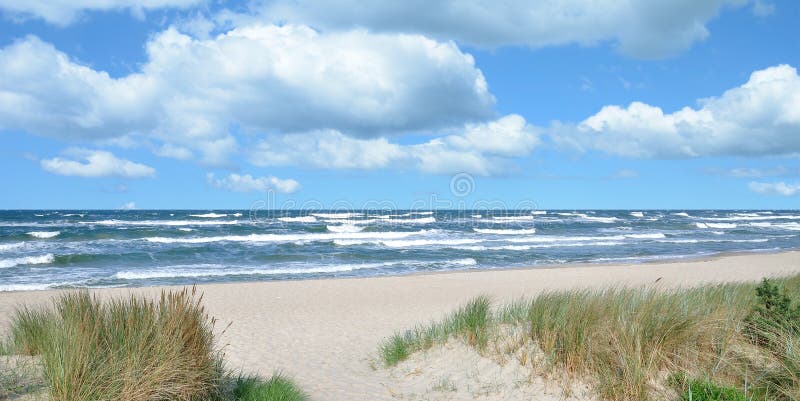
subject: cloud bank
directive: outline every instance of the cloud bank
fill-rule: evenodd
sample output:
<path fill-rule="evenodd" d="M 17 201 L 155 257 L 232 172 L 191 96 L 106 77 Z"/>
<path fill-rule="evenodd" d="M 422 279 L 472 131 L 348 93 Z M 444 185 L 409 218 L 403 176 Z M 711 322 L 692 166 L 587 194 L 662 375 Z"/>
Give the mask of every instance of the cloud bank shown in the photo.
<path fill-rule="evenodd" d="M 66 158 L 58 157 L 39 161 L 42 169 L 51 173 L 67 176 L 73 176 L 93 178 L 100 177 L 137 178 L 153 177 L 157 171 L 152 167 L 116 157 L 111 152 L 76 148 L 65 150 Z"/>

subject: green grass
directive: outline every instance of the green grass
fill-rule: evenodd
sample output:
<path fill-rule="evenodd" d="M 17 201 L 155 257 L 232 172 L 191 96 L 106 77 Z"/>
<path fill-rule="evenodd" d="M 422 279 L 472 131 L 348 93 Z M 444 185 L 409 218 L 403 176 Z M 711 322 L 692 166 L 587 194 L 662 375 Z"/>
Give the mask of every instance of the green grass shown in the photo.
<path fill-rule="evenodd" d="M 780 300 L 779 312 L 795 308 L 774 290 L 756 292 L 756 284 L 742 284 L 710 285 L 691 289 L 669 290 L 646 288 L 631 289 L 617 288 L 550 292 L 493 309 L 486 297 L 477 298 L 439 322 L 396 334 L 384 342 L 380 349 L 380 355 L 387 366 L 395 365 L 412 354 L 453 338 L 463 338 L 480 350 L 492 349 L 501 354 L 542 354 L 545 369 L 554 370 L 569 377 L 588 378 L 601 398 L 608 400 L 651 400 L 668 372 L 688 372 L 712 379 L 722 388 L 760 388 L 777 400 L 800 400 L 800 338 L 781 324 L 779 332 L 763 334 L 774 336 L 769 349 L 753 341 L 751 319 L 752 311 L 761 311 L 758 317 L 772 316 L 771 308 L 764 308 L 765 298 Z M 800 275 L 774 282 L 781 288 L 778 293 L 796 299 L 800 288 Z"/>
<path fill-rule="evenodd" d="M 14 314 L 11 331 L 12 348 L 19 353 L 40 355 L 43 372 L 53 401 L 126 400 L 190 400 L 208 398 L 215 392 L 221 376 L 221 356 L 215 348 L 212 331 L 214 322 L 206 313 L 194 291 L 181 290 L 176 292 L 163 292 L 157 301 L 135 296 L 102 302 L 85 291 L 69 293 L 56 299 L 52 309 L 21 308 Z"/>
<path fill-rule="evenodd" d="M 721 386 L 707 380 L 695 379 L 687 378 L 684 373 L 678 373 L 671 375 L 668 379 L 668 383 L 674 387 L 682 401 L 750 401 L 744 391 L 736 388 Z"/>
<path fill-rule="evenodd" d="M 413 352 L 427 349 L 436 344 L 444 343 L 452 336 L 459 335 L 470 344 L 483 349 L 488 341 L 487 330 L 491 313 L 490 308 L 491 303 L 489 297 L 481 296 L 472 300 L 440 322 L 418 327 L 402 333 L 397 333 L 381 346 L 380 353 L 384 362 L 388 366 L 392 366 L 405 359 Z"/>
<path fill-rule="evenodd" d="M 298 386 L 290 379 L 276 372 L 270 379 L 265 380 L 255 377 L 239 377 L 236 381 L 232 396 L 232 401 L 306 401 L 308 398 Z"/>

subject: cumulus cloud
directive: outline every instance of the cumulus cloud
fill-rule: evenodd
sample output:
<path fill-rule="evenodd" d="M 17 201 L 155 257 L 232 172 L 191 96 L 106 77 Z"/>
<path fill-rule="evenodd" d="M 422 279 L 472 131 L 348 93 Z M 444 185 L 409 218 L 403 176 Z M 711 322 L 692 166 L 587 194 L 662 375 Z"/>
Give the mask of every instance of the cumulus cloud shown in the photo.
<path fill-rule="evenodd" d="M 800 192 L 800 183 L 788 184 L 784 182 L 767 183 L 765 182 L 751 182 L 749 185 L 750 190 L 762 194 L 769 195 L 788 196 L 792 196 Z"/>
<path fill-rule="evenodd" d="M 235 29 L 207 40 L 194 39 L 171 28 L 153 37 L 146 45 L 148 59 L 138 72 L 118 79 L 81 64 L 36 37 L 28 37 L 0 50 L 0 129 L 18 129 L 62 139 L 95 140 L 145 136 L 173 145 L 160 153 L 186 157 L 188 152 L 172 152 L 178 148 L 199 152 L 208 163 L 219 164 L 237 150 L 237 142 L 229 127 L 248 133 L 279 133 L 335 130 L 357 137 L 375 137 L 406 132 L 428 131 L 491 118 L 494 99 L 472 57 L 450 42 L 438 42 L 418 35 L 374 34 L 364 31 L 320 33 L 308 27 L 296 25 L 256 25 Z"/>
<path fill-rule="evenodd" d="M 254 177 L 248 174 L 242 175 L 233 173 L 221 178 L 216 178 L 212 172 L 207 175 L 207 182 L 214 187 L 230 191 L 239 192 L 265 192 L 272 190 L 282 193 L 292 193 L 298 191 L 301 187 L 297 181 L 292 179 L 280 179 L 274 176 L 264 177 Z"/>
<path fill-rule="evenodd" d="M 367 2 L 352 0 L 268 0 L 244 14 L 229 12 L 221 14 L 220 19 L 237 22 L 268 19 L 275 21 L 299 22 L 328 29 L 349 29 L 355 27 L 366 27 L 373 31 L 386 32 L 418 32 L 428 36 L 482 47 L 515 46 L 543 47 L 576 43 L 584 45 L 592 45 L 602 42 L 615 43 L 624 53 L 645 58 L 656 58 L 674 54 L 709 36 L 706 23 L 716 17 L 722 8 L 742 6 L 751 2 L 747 0 L 655 0 L 599 1 L 589 0 L 540 1 L 511 0 L 507 1 L 476 0 L 468 1 L 459 0 L 382 2 Z M 764 9 L 762 0 L 756 2 L 758 12 Z"/>
<path fill-rule="evenodd" d="M 672 113 L 665 113 L 661 108 L 638 102 L 631 103 L 628 107 L 605 106 L 596 114 L 577 124 L 555 124 L 549 132 L 556 143 L 581 150 L 597 150 L 621 156 L 641 158 L 678 158 L 733 155 L 740 156 L 790 155 L 800 153 L 800 79 L 795 68 L 788 65 L 779 65 L 753 72 L 745 84 L 727 91 L 720 96 L 700 100 L 698 108 L 687 107 Z"/>
<path fill-rule="evenodd" d="M 67 158 L 58 157 L 41 160 L 40 165 L 46 171 L 56 174 L 68 176 L 91 177 L 145 178 L 154 176 L 156 171 L 152 167 L 116 157 L 112 152 L 74 148 L 63 152 Z"/>
<path fill-rule="evenodd" d="M 29 0 L 25 1 L 9 0 L 0 0 L 0 11 L 9 16 L 16 19 L 41 18 L 50 23 L 60 25 L 66 25 L 76 20 L 79 15 L 84 11 L 130 10 L 140 16 L 145 10 L 151 10 L 161 8 L 185 8 L 202 3 L 203 0 L 82 0 Z"/>
<path fill-rule="evenodd" d="M 362 139 L 349 137 L 336 130 L 313 131 L 305 133 L 271 136 L 260 142 L 250 154 L 250 163 L 260 166 L 310 166 L 320 168 L 365 169 L 390 168 L 410 168 L 425 172 L 446 174 L 463 171 L 481 175 L 499 174 L 505 172 L 512 158 L 526 156 L 540 143 L 538 129 L 528 124 L 520 115 L 508 115 L 493 121 L 467 124 L 459 129 L 452 129 L 444 135 L 419 144 L 399 144 L 390 142 L 387 138 Z"/>

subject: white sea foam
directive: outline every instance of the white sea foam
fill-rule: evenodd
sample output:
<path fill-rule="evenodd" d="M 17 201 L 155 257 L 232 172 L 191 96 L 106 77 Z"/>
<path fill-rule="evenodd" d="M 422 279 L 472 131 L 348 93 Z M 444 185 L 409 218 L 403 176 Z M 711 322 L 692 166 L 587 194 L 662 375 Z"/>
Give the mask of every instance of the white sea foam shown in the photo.
<path fill-rule="evenodd" d="M 474 239 L 414 239 L 410 240 L 382 240 L 378 242 L 387 247 L 400 248 L 434 246 L 446 246 L 470 244 L 482 242 L 482 240 Z"/>
<path fill-rule="evenodd" d="M 357 217 L 363 217 L 363 213 L 353 213 L 350 212 L 346 213 L 313 213 L 310 215 L 317 217 L 325 219 L 349 219 Z"/>
<path fill-rule="evenodd" d="M 496 221 L 507 222 L 518 222 L 533 221 L 534 217 L 531 215 L 523 215 L 521 216 L 493 216 L 492 219 Z"/>
<path fill-rule="evenodd" d="M 488 229 L 472 228 L 475 232 L 483 234 L 510 235 L 527 234 L 534 234 L 536 231 L 536 229 Z"/>
<path fill-rule="evenodd" d="M 594 242 L 552 243 L 541 244 L 519 245 L 504 245 L 490 246 L 482 245 L 460 246 L 453 247 L 459 249 L 475 251 L 496 251 L 500 250 L 523 251 L 534 249 L 559 248 L 566 247 L 606 246 L 616 246 L 623 245 L 626 243 L 619 241 L 598 241 Z"/>
<path fill-rule="evenodd" d="M 61 233 L 58 231 L 36 231 L 32 232 L 29 232 L 26 234 L 36 238 L 43 239 L 47 239 L 55 237 L 59 235 Z"/>
<path fill-rule="evenodd" d="M 212 213 L 200 214 L 192 214 L 188 215 L 191 217 L 202 218 L 220 218 L 225 217 L 228 215 L 226 214 L 219 214 L 211 212 Z"/>
<path fill-rule="evenodd" d="M 705 229 L 709 228 L 724 229 L 729 229 L 736 228 L 738 224 L 728 223 L 710 223 L 698 222 L 695 224 L 697 228 Z"/>
<path fill-rule="evenodd" d="M 395 239 L 404 238 L 415 235 L 424 234 L 423 230 L 416 232 L 365 232 L 343 233 L 313 233 L 291 234 L 258 234 L 205 237 L 185 238 L 153 237 L 145 238 L 144 241 L 158 243 L 188 243 L 192 244 L 201 243 L 226 242 L 250 242 L 255 243 L 309 241 L 330 241 L 338 239 Z"/>
<path fill-rule="evenodd" d="M 67 217 L 79 217 L 83 218 L 85 215 L 86 214 L 81 214 L 73 213 L 71 214 L 65 214 L 62 216 Z"/>
<path fill-rule="evenodd" d="M 530 212 L 532 213 L 530 214 L 535 215 L 546 215 L 547 213 L 547 211 L 543 210 L 535 210 Z"/>
<path fill-rule="evenodd" d="M 243 267 L 230 269 L 223 265 L 195 265 L 171 266 L 155 269 L 117 272 L 113 277 L 118 279 L 131 280 L 136 280 L 158 278 L 211 277 L 245 275 L 292 275 L 346 272 L 360 270 L 387 268 L 406 265 L 415 266 L 470 266 L 478 264 L 474 258 L 437 261 L 405 261 L 401 260 L 389 262 L 350 264 L 342 264 L 315 266 L 304 265 L 300 267 L 262 268 L 247 268 Z"/>
<path fill-rule="evenodd" d="M 25 246 L 25 242 L 16 242 L 18 243 L 14 243 L 0 244 L 0 251 L 8 251 L 14 249 L 20 248 L 24 246 Z"/>
<path fill-rule="evenodd" d="M 754 227 L 775 229 L 795 231 L 800 231 L 800 223 L 795 222 L 783 223 L 756 222 L 752 223 L 749 223 L 749 225 Z"/>
<path fill-rule="evenodd" d="M 691 217 L 688 213 L 682 212 L 678 212 L 676 213 L 672 213 L 673 216 L 686 217 Z"/>
<path fill-rule="evenodd" d="M 234 217 L 242 217 L 243 214 L 242 213 L 238 213 L 238 212 L 231 215 Z"/>
<path fill-rule="evenodd" d="M 366 227 L 362 226 L 358 226 L 351 224 L 342 224 L 338 225 L 327 225 L 326 227 L 328 231 L 336 233 L 350 233 L 363 231 L 362 230 Z"/>
<path fill-rule="evenodd" d="M 235 225 L 241 223 L 237 220 L 213 221 L 181 220 L 143 220 L 141 221 L 119 220 L 112 219 L 108 220 L 83 222 L 79 222 L 80 224 L 91 225 L 114 226 L 203 226 L 226 225 Z"/>
<path fill-rule="evenodd" d="M 564 213 L 556 213 L 559 215 L 567 217 L 575 217 L 581 220 L 592 222 L 605 223 L 613 223 L 619 220 L 615 217 L 606 217 L 590 216 L 585 213 L 580 213 L 566 212 Z"/>
<path fill-rule="evenodd" d="M 178 228 L 178 230 L 186 232 L 190 232 L 195 230 L 194 229 L 185 227 L 182 227 Z"/>
<path fill-rule="evenodd" d="M 626 234 L 625 236 L 626 238 L 637 239 L 657 239 L 666 238 L 666 235 L 662 233 L 642 233 L 640 234 Z"/>
<path fill-rule="evenodd" d="M 55 259 L 54 254 L 44 254 L 46 255 L 30 256 L 16 258 L 4 259 L 0 259 L 0 268 L 8 268 L 23 265 L 27 265 L 44 264 L 53 263 Z"/>
<path fill-rule="evenodd" d="M 506 241 L 518 243 L 532 243 L 541 242 L 545 243 L 562 242 L 575 242 L 598 241 L 620 241 L 626 239 L 626 236 L 622 235 L 610 236 L 557 236 L 550 235 L 546 236 L 538 236 L 522 237 L 508 238 Z"/>
<path fill-rule="evenodd" d="M 657 242 L 668 243 L 675 243 L 679 244 L 692 243 L 762 243 L 770 241 L 766 238 L 761 238 L 757 239 L 676 239 L 662 240 Z"/>
<path fill-rule="evenodd" d="M 63 284 L 57 283 L 45 283 L 41 284 L 4 284 L 0 285 L 0 292 L 21 291 L 38 291 L 45 290 L 53 288 Z"/>
<path fill-rule="evenodd" d="M 633 211 L 635 212 L 630 212 L 630 214 L 631 216 L 640 218 L 644 217 L 644 213 L 643 212 Z"/>
<path fill-rule="evenodd" d="M 770 215 L 766 216 L 758 215 L 750 215 L 746 216 L 739 216 L 717 217 L 711 217 L 703 218 L 703 220 L 710 221 L 756 221 L 779 220 L 800 220 L 800 215 Z"/>
<path fill-rule="evenodd" d="M 384 220 L 388 223 L 405 224 L 428 224 L 435 223 L 436 219 L 433 217 L 426 217 L 424 218 L 401 219 L 396 219 Z"/>
<path fill-rule="evenodd" d="M 313 216 L 300 216 L 296 217 L 281 217 L 277 219 L 283 222 L 291 222 L 308 223 L 312 223 L 317 222 L 317 219 Z"/>
<path fill-rule="evenodd" d="M 482 215 L 480 214 L 475 214 L 471 215 L 472 218 L 476 218 L 478 219 L 482 218 Z"/>

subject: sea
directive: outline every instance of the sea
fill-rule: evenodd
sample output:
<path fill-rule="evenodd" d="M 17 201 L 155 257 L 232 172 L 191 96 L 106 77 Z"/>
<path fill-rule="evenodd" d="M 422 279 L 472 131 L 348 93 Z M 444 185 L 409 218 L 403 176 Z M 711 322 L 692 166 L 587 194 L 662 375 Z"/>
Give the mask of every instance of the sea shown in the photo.
<path fill-rule="evenodd" d="M 377 276 L 446 271 L 547 266 L 576 263 L 603 264 L 694 258 L 732 252 L 775 252 L 800 248 L 800 210 L 379 210 L 340 211 L 336 210 L 249 211 L 245 210 L 86 210 L 0 211 L 0 291 L 96 287 L 128 287 L 254 281 Z"/>

